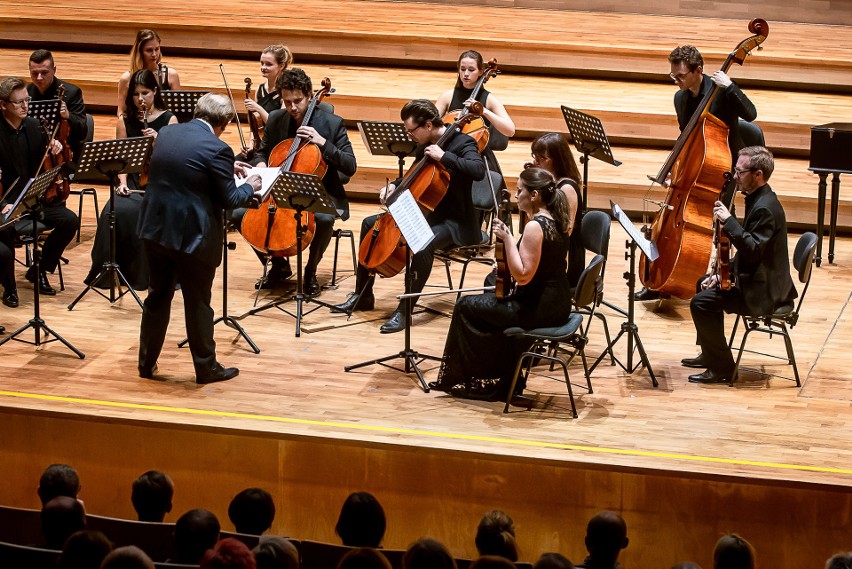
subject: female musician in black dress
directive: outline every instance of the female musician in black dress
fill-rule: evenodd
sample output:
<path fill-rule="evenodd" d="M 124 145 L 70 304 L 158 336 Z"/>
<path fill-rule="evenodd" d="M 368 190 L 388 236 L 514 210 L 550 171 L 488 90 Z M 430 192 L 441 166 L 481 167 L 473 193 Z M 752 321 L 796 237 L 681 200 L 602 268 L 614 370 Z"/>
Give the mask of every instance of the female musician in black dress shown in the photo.
<path fill-rule="evenodd" d="M 133 109 L 135 107 L 125 107 L 130 79 L 140 70 L 145 69 L 152 72 L 162 90 L 179 90 L 181 86 L 179 75 L 176 69 L 161 64 L 160 36 L 153 30 L 149 29 L 142 29 L 137 32 L 136 38 L 130 53 L 131 68 L 120 76 L 118 87 L 118 104 L 119 116 L 129 108 Z"/>
<path fill-rule="evenodd" d="M 508 298 L 498 299 L 493 292 L 462 297 L 456 305 L 449 330 L 438 380 L 431 386 L 459 397 L 492 400 L 505 399 L 518 356 L 531 345 L 529 340 L 507 338 L 502 331 L 511 325 L 527 328 L 555 326 L 565 323 L 572 309 L 566 273 L 569 218 L 566 195 L 557 189 L 553 176 L 545 169 L 532 167 L 520 173 L 517 191 L 518 207 L 529 216 L 522 238 L 517 242 L 501 221 L 495 220 L 495 237 L 503 240 L 509 269 L 518 286 Z"/>
<path fill-rule="evenodd" d="M 143 290 L 148 288 L 148 269 L 142 243 L 136 234 L 137 224 L 144 189 L 138 173 L 119 175 L 119 183 L 114 204 L 116 220 L 116 260 L 122 273 L 135 290 Z M 131 77 L 124 107 L 134 111 L 123 113 L 116 126 L 116 138 L 152 136 L 156 139 L 158 131 L 168 124 L 177 124 L 177 118 L 165 107 L 156 76 L 150 70 L 144 69 L 137 72 Z M 109 204 L 102 209 L 91 254 L 93 263 L 84 283 L 106 288 L 111 284 L 103 279 L 96 283 L 91 283 L 101 270 L 103 263 L 109 260 Z"/>
<path fill-rule="evenodd" d="M 549 132 L 541 135 L 532 142 L 532 166 L 546 169 L 554 176 L 558 188 L 564 192 L 568 205 L 570 223 L 569 228 L 570 241 L 568 259 L 568 275 L 569 285 L 574 289 L 585 266 L 585 252 L 580 233 L 580 225 L 585 206 L 580 185 L 581 177 L 568 142 L 562 134 L 554 132 Z"/>
<path fill-rule="evenodd" d="M 247 112 L 254 112 L 259 119 L 261 124 L 265 124 L 268 119 L 268 113 L 281 108 L 281 97 L 275 86 L 279 75 L 293 63 L 293 57 L 291 51 L 284 45 L 270 45 L 263 50 L 260 56 L 260 69 L 265 81 L 258 85 L 256 92 L 256 100 L 246 98 L 244 102 Z"/>

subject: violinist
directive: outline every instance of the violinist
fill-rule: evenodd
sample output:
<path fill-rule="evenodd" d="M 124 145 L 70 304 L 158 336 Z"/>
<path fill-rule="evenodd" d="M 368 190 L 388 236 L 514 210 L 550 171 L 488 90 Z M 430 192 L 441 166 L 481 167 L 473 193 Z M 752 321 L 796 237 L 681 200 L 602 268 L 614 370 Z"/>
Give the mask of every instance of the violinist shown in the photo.
<path fill-rule="evenodd" d="M 130 53 L 131 69 L 123 73 L 119 80 L 118 89 L 118 110 L 120 115 L 127 110 L 126 103 L 128 89 L 131 77 L 139 70 L 146 69 L 154 73 L 162 90 L 179 90 L 181 86 L 179 75 L 176 69 L 167 66 L 161 63 L 161 41 L 159 36 L 153 29 L 142 29 L 137 32 L 136 38 Z"/>
<path fill-rule="evenodd" d="M 544 168 L 531 167 L 520 173 L 516 195 L 519 209 L 527 214 L 529 220 L 520 239 L 516 240 L 501 220 L 495 220 L 495 237 L 503 241 L 509 270 L 518 287 L 509 297 L 498 299 L 493 292 L 464 296 L 456 304 L 449 329 L 438 380 L 429 386 L 435 389 L 448 392 L 458 397 L 489 400 L 505 399 L 518 356 L 531 346 L 532 340 L 518 340 L 504 336 L 503 331 L 512 326 L 535 328 L 561 325 L 566 322 L 572 308 L 566 272 L 566 260 L 569 242 L 570 214 L 565 194 L 558 189 L 554 177 Z"/>
<path fill-rule="evenodd" d="M 319 105 L 314 111 L 310 125 L 302 124 L 313 95 L 313 83 L 301 68 L 285 69 L 278 77 L 276 87 L 284 108 L 270 112 L 261 146 L 252 164 L 262 167 L 266 167 L 271 152 L 282 141 L 297 137 L 317 145 L 328 168 L 322 179 L 325 190 L 332 198 L 342 220 L 349 218 L 349 205 L 343 182 L 356 172 L 356 160 L 343 119 L 327 110 L 330 106 Z M 316 227 L 304 271 L 304 293 L 314 297 L 321 292 L 316 276 L 317 267 L 332 238 L 335 215 L 315 213 Z M 272 256 L 272 267 L 263 281 L 255 285 L 264 289 L 276 288 L 293 273 L 287 258 Z M 239 225 L 245 210 L 235 210 L 232 214 L 232 221 Z"/>
<path fill-rule="evenodd" d="M 695 46 L 686 45 L 675 48 L 668 57 L 670 64 L 670 77 L 679 89 L 674 96 L 674 104 L 680 131 L 685 128 L 704 97 L 712 88 L 715 83 L 720 90 L 710 105 L 709 112 L 726 124 L 729 130 L 728 142 L 734 164 L 739 150 L 745 146 L 739 127 L 739 117 L 750 123 L 756 119 L 757 113 L 755 106 L 737 85 L 722 70 L 716 71 L 711 77 L 703 73 L 704 59 Z M 641 301 L 655 300 L 661 297 L 657 291 L 645 288 L 635 293 L 635 299 Z"/>
<path fill-rule="evenodd" d="M 29 59 L 29 71 L 32 82 L 27 88 L 28 93 L 33 101 L 57 99 L 57 89 L 61 83 L 64 87 L 64 94 L 60 111 L 61 117 L 69 122 L 70 132 L 67 141 L 73 153 L 73 162 L 77 161 L 88 133 L 86 114 L 86 108 L 80 88 L 66 81 L 62 81 L 55 76 L 56 68 L 52 53 L 45 49 L 40 49 L 33 52 Z"/>
<path fill-rule="evenodd" d="M 725 336 L 724 313 L 755 315 L 771 314 L 783 306 L 792 304 L 797 295 L 790 273 L 786 220 L 784 210 L 768 181 L 774 169 L 774 159 L 770 151 L 760 146 L 751 146 L 739 150 L 734 176 L 737 189 L 745 195 L 745 217 L 742 225 L 720 201 L 715 202 L 713 216 L 738 252 L 731 262 L 732 287 L 727 290 L 720 289 L 717 275 L 706 275 L 699 280 L 696 295 L 691 299 L 690 308 L 697 333 L 697 343 L 702 351 L 697 357 L 681 360 L 685 367 L 708 368 L 702 373 L 689 376 L 689 381 L 696 383 L 717 383 L 730 381 L 735 371 L 735 362 Z"/>
<path fill-rule="evenodd" d="M 0 205 L 4 214 L 12 209 L 12 204 L 28 180 L 36 175 L 47 150 L 57 155 L 63 147 L 56 139 L 48 146 L 50 139 L 37 119 L 26 116 L 30 99 L 24 81 L 10 76 L 0 83 L 0 106 L 3 116 L 0 122 L 0 169 L 2 173 L 2 185 L 7 191 Z M 41 261 L 41 274 L 36 275 L 34 264 L 26 273 L 26 279 L 39 287 L 41 294 L 55 295 L 56 291 L 47 280 L 46 272 L 54 272 L 65 248 L 74 237 L 79 223 L 78 217 L 66 207 L 64 202 L 49 205 L 43 208 L 40 222 L 53 229 L 46 239 L 43 247 Z M 17 301 L 17 293 L 6 287 L 7 297 L 15 296 Z M 7 305 L 15 304 L 11 298 L 3 298 Z"/>
<path fill-rule="evenodd" d="M 293 63 L 293 55 L 285 45 L 270 45 L 263 50 L 260 56 L 260 71 L 265 81 L 258 85 L 256 92 L 256 100 L 246 98 L 244 102 L 247 111 L 256 113 L 262 124 L 267 124 L 269 113 L 282 107 L 280 94 L 276 86 L 279 75 Z"/>
<path fill-rule="evenodd" d="M 139 173 L 118 175 L 119 182 L 114 203 L 116 240 L 115 260 L 125 278 L 136 291 L 148 289 L 148 272 L 143 245 L 136 232 L 142 198 L 145 188 L 142 184 Z M 116 125 L 116 138 L 151 136 L 156 139 L 158 133 L 165 125 L 178 123 L 174 114 L 166 110 L 156 77 L 151 71 L 143 69 L 136 72 L 131 79 L 124 107 L 133 110 L 125 111 Z M 97 283 L 92 282 L 109 259 L 110 251 L 109 204 L 101 212 L 91 254 L 92 266 L 84 282 L 96 286 L 109 287 L 111 283 L 104 281 Z"/>
<path fill-rule="evenodd" d="M 434 104 L 424 99 L 416 99 L 405 104 L 401 111 L 400 116 L 409 135 L 418 145 L 417 160 L 429 160 L 446 169 L 450 175 L 446 194 L 433 212 L 428 215 L 427 220 L 435 235 L 428 246 L 413 256 L 411 264 L 412 276 L 411 293 L 418 293 L 422 291 L 432 270 L 435 251 L 451 246 L 463 246 L 478 243 L 480 238 L 479 220 L 472 202 L 472 181 L 484 179 L 486 171 L 475 141 L 469 136 L 456 131 L 442 148 L 436 144 L 448 127 L 442 122 L 442 116 Z M 374 305 L 373 285 L 374 277 L 363 265 L 359 265 L 356 277 L 356 291 L 345 302 L 334 307 L 332 312 L 350 312 L 354 309 L 361 310 L 371 310 Z M 379 330 L 383 333 L 392 333 L 402 331 L 406 325 L 406 314 L 403 300 L 391 317 Z M 369 216 L 362 223 L 360 237 L 362 242 L 372 228 L 378 216 Z M 395 189 L 402 179 L 397 179 L 379 192 L 382 202 Z"/>

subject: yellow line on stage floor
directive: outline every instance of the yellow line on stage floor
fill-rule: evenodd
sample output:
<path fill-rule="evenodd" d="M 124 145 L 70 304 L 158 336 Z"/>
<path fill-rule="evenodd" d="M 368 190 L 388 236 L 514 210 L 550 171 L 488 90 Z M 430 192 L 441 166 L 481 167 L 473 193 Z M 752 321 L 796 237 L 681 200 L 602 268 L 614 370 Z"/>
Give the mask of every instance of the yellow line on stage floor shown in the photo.
<path fill-rule="evenodd" d="M 43 401 L 70 403 L 125 409 L 157 411 L 222 418 L 232 418 L 314 426 L 331 427 L 380 433 L 395 434 L 405 434 L 448 439 L 496 443 L 529 447 L 579 451 L 606 454 L 682 460 L 705 463 L 728 464 L 738 466 L 753 466 L 789 470 L 852 475 L 852 469 L 737 459 L 684 454 L 579 445 L 467 434 L 341 422 L 325 421 L 243 413 L 109 401 L 0 390 L 0 396 Z"/>

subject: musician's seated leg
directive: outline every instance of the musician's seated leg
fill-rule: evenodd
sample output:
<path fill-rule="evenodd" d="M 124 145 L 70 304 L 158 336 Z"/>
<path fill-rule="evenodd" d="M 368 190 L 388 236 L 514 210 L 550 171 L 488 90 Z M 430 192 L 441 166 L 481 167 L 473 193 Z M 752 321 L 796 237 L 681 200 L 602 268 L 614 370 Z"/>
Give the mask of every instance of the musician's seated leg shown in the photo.
<path fill-rule="evenodd" d="M 13 225 L 0 229 L 0 283 L 4 289 L 2 301 L 4 305 L 14 308 L 19 305 L 14 270 L 14 239 L 15 233 Z"/>
<path fill-rule="evenodd" d="M 264 277 L 255 284 L 255 288 L 268 289 L 273 289 L 281 287 L 284 283 L 293 273 L 287 258 L 283 257 L 271 257 L 271 267 Z M 227 220 L 240 232 L 243 217 L 248 208 L 238 208 L 228 211 Z M 265 264 L 267 259 L 266 255 L 252 248 L 262 264 Z"/>
<path fill-rule="evenodd" d="M 690 302 L 690 308 L 696 329 L 698 343 L 701 348 L 702 358 L 708 365 L 707 371 L 702 374 L 691 375 L 688 379 L 692 382 L 705 383 L 727 382 L 734 371 L 735 362 L 725 336 L 724 321 L 725 312 L 732 313 L 741 313 L 745 311 L 740 291 L 736 288 L 726 291 L 713 287 L 698 292 Z"/>
<path fill-rule="evenodd" d="M 73 239 L 79 225 L 79 217 L 63 204 L 51 206 L 44 208 L 42 216 L 42 223 L 52 230 L 44 242 L 40 264 L 41 272 L 37 280 L 41 292 L 47 294 L 55 294 L 56 292 L 50 285 L 46 277 L 47 272 L 55 272 L 63 252 Z M 37 282 L 34 267 L 26 272 L 26 278 L 31 282 Z"/>
<path fill-rule="evenodd" d="M 373 310 L 375 301 L 373 292 L 374 276 L 370 274 L 370 271 L 359 262 L 356 273 L 356 277 L 355 292 L 349 295 L 346 301 L 333 307 L 331 312 L 344 313 L 350 313 L 354 310 L 358 311 L 363 310 Z M 359 237 L 359 244 L 363 242 L 367 235 L 371 230 L 379 216 L 379 214 L 365 217 L 362 221 Z"/>
<path fill-rule="evenodd" d="M 318 213 L 314 215 L 315 221 L 315 232 L 310 245 L 310 250 L 304 270 L 304 292 L 310 296 L 315 296 L 319 294 L 321 289 L 316 278 L 316 271 L 319 263 L 331 240 L 333 233 L 334 224 L 336 216 L 328 214 Z"/>

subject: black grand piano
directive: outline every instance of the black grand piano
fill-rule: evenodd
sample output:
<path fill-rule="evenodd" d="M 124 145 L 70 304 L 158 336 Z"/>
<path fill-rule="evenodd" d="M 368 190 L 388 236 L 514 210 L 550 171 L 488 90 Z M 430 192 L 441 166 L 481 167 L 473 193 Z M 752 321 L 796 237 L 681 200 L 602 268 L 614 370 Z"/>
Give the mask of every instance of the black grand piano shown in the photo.
<path fill-rule="evenodd" d="M 815 260 L 817 267 L 821 264 L 822 241 L 824 232 L 824 217 L 828 175 L 832 174 L 831 215 L 829 236 L 829 263 L 833 263 L 837 220 L 841 173 L 852 174 L 852 123 L 831 123 L 812 127 L 811 132 L 810 163 L 809 170 L 819 175 L 818 193 L 817 242 L 817 248 Z"/>

